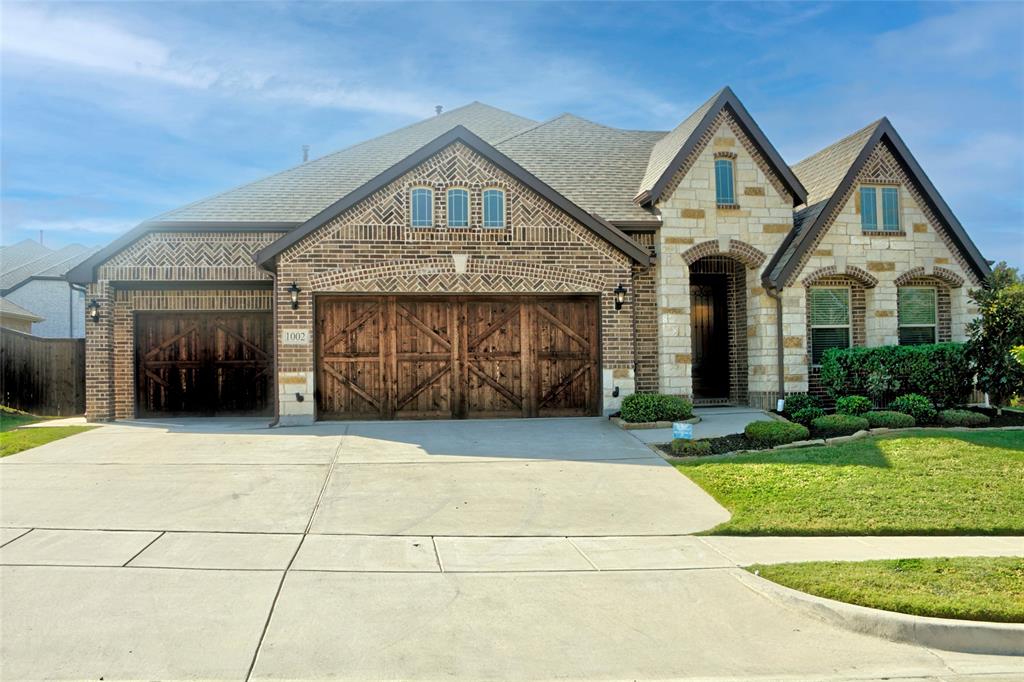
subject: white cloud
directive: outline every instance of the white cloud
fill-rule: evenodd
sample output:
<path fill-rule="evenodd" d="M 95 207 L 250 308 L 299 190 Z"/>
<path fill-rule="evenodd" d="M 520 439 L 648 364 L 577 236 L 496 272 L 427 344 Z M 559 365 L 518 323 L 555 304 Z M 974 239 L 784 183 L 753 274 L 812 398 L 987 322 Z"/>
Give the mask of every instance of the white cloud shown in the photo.
<path fill-rule="evenodd" d="M 32 233 L 60 233 L 66 235 L 73 240 L 74 235 L 84 236 L 89 235 L 120 235 L 136 225 L 131 220 L 90 218 L 88 219 L 47 220 L 30 220 L 18 225 L 16 229 L 23 232 Z"/>

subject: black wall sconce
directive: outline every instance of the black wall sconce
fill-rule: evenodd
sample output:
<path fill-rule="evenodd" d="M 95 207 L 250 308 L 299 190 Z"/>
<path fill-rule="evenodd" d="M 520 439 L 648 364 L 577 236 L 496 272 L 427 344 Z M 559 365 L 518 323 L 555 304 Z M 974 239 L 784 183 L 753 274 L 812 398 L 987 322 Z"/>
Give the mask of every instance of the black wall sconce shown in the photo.
<path fill-rule="evenodd" d="M 620 282 L 614 291 L 614 305 L 616 311 L 621 310 L 625 299 L 626 290 Z"/>
<path fill-rule="evenodd" d="M 294 310 L 298 309 L 299 304 L 298 301 L 298 296 L 301 290 L 297 285 L 297 283 L 293 281 L 289 288 L 286 290 L 289 292 L 291 301 L 291 308 Z"/>
<path fill-rule="evenodd" d="M 100 305 L 96 299 L 92 299 L 90 303 L 88 304 L 87 309 L 89 319 L 93 322 L 98 322 L 100 315 Z"/>

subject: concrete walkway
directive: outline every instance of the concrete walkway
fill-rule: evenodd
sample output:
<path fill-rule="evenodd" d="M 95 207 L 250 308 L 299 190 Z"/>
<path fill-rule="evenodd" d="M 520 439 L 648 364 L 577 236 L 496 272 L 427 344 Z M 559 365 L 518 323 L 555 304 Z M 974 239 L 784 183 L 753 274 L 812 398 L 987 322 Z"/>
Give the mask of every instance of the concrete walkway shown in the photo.
<path fill-rule="evenodd" d="M 742 433 L 746 425 L 753 421 L 771 419 L 767 412 L 747 407 L 699 407 L 694 409 L 694 414 L 701 417 L 701 421 L 694 425 L 694 438 L 710 438 Z M 638 429 L 627 432 L 644 443 L 659 444 L 669 443 L 673 440 L 671 427 L 662 429 Z"/>
<path fill-rule="evenodd" d="M 874 679 L 884 677 L 1024 676 L 1024 659 L 945 652 L 856 634 L 785 607 L 744 585 L 741 564 L 758 561 L 966 554 L 1021 554 L 1022 538 L 756 538 L 717 538 L 686 535 L 728 519 L 724 509 L 634 438 L 602 419 L 504 422 L 317 425 L 306 429 L 267 430 L 253 420 L 140 422 L 107 426 L 0 460 L 0 676 L 4 679 L 464 679 Z"/>

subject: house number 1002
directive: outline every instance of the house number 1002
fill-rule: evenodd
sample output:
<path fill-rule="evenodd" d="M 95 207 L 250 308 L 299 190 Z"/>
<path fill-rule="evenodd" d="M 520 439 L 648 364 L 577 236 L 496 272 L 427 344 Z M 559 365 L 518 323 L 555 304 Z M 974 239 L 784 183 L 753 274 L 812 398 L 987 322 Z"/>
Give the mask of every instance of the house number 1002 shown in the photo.
<path fill-rule="evenodd" d="M 284 345 L 304 345 L 308 343 L 309 337 L 309 331 L 305 329 L 282 329 L 281 334 L 281 343 Z"/>

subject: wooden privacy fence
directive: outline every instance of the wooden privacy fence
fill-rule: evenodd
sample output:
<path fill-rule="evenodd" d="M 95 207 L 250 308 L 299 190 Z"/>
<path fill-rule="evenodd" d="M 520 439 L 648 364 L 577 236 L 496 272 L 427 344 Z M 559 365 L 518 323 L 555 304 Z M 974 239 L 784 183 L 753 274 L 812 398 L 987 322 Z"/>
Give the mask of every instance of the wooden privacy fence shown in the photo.
<path fill-rule="evenodd" d="M 0 329 L 0 366 L 2 370 L 1 402 L 6 406 L 40 415 L 66 416 L 83 414 L 85 410 L 85 339 L 42 338 L 7 329 Z"/>

